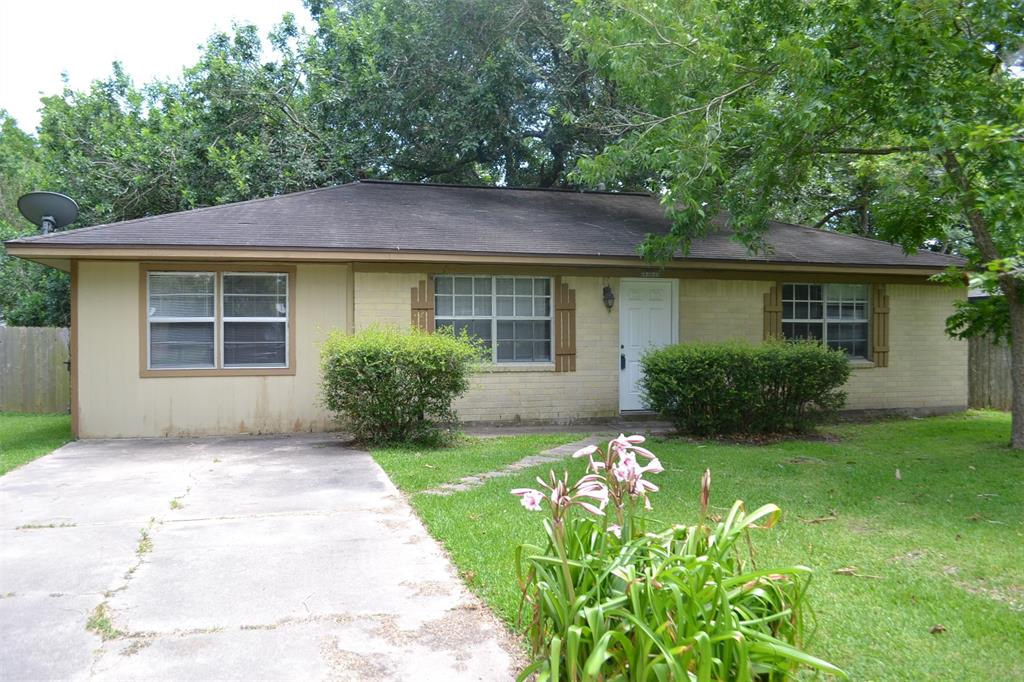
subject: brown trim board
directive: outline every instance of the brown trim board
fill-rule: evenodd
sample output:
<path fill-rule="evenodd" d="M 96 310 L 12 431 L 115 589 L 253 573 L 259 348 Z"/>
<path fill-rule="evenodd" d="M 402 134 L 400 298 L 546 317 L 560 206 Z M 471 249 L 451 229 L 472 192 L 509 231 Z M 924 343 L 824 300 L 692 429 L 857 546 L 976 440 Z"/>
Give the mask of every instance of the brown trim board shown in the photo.
<path fill-rule="evenodd" d="M 556 255 L 536 255 L 469 253 L 363 252 L 338 250 L 233 248 L 137 247 L 38 246 L 30 244 L 11 244 L 6 248 L 11 255 L 29 259 L 42 259 L 75 257 L 99 260 L 147 260 L 216 261 L 329 262 L 430 264 L 432 272 L 441 264 L 463 264 L 483 266 L 510 265 L 586 268 L 604 267 L 644 273 L 659 271 L 658 267 L 646 266 L 635 258 Z M 789 263 L 702 259 L 673 261 L 660 270 L 685 273 L 733 271 L 740 273 L 767 272 L 791 272 L 863 275 L 875 274 L 890 278 L 897 275 L 925 278 L 946 268 L 935 266 L 846 265 L 822 263 Z M 709 274 L 696 276 L 716 277 Z"/>
<path fill-rule="evenodd" d="M 79 264 L 77 260 L 72 260 L 69 265 L 70 275 L 70 337 L 69 341 L 70 379 L 70 409 L 72 436 L 79 438 L 79 382 L 78 341 L 79 319 L 78 305 L 79 275 Z"/>

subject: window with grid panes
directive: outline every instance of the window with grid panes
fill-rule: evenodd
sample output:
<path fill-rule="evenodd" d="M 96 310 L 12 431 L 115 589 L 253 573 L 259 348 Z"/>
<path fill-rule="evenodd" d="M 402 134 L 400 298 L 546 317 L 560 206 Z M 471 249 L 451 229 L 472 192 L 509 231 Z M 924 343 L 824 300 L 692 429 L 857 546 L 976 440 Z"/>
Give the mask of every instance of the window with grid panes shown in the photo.
<path fill-rule="evenodd" d="M 795 340 L 808 339 L 821 341 L 831 348 L 843 349 L 851 358 L 868 358 L 868 286 L 860 284 L 793 284 L 783 284 L 782 300 L 783 308 L 782 330 L 784 338 Z"/>
<path fill-rule="evenodd" d="M 450 327 L 458 333 L 465 331 L 481 340 L 491 352 L 493 363 L 507 363 L 552 362 L 552 280 L 546 277 L 522 277 L 441 275 L 435 277 L 435 328 Z"/>

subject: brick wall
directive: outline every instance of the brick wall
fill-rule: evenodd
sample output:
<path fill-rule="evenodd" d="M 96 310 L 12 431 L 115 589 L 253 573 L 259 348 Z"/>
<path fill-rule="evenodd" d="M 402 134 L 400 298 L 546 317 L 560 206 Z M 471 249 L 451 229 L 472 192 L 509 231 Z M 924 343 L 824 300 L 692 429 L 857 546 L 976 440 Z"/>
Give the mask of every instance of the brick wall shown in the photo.
<path fill-rule="evenodd" d="M 953 301 L 966 295 L 963 290 L 933 285 L 888 284 L 886 288 L 890 301 L 889 329 L 890 341 L 889 366 L 885 368 L 871 367 L 854 369 L 846 388 L 848 394 L 847 409 L 874 409 L 967 408 L 967 343 L 949 338 L 944 332 L 945 320 L 952 311 Z"/>
<path fill-rule="evenodd" d="M 472 376 L 470 391 L 455 404 L 460 418 L 465 421 L 569 421 L 582 418 L 610 417 L 618 414 L 618 309 L 610 312 L 603 306 L 602 293 L 605 279 L 597 277 L 564 277 L 563 281 L 576 290 L 577 310 L 577 372 L 555 373 L 553 364 L 542 366 L 498 366 Z M 355 277 L 354 319 L 356 331 L 375 323 L 406 328 L 411 324 L 410 289 L 427 277 L 426 273 L 398 273 L 356 272 Z"/>
<path fill-rule="evenodd" d="M 374 324 L 407 328 L 411 325 L 411 289 L 427 277 L 425 273 L 354 272 L 354 327 L 356 332 Z"/>
<path fill-rule="evenodd" d="M 608 312 L 602 301 L 604 279 L 596 277 L 566 277 L 561 280 L 576 290 L 577 314 L 577 372 L 555 373 L 552 367 L 541 370 L 522 371 L 517 368 L 496 368 L 473 377 L 470 390 L 456 405 L 460 418 L 466 421 L 545 421 L 566 422 L 582 418 L 611 417 L 618 414 L 618 309 Z"/>
<path fill-rule="evenodd" d="M 889 409 L 962 408 L 967 406 L 967 343 L 950 339 L 944 332 L 945 319 L 953 310 L 953 301 L 964 295 L 962 291 L 934 285 L 890 284 L 886 287 L 890 302 L 890 348 L 889 367 L 883 368 L 856 362 L 846 389 L 848 395 L 847 410 Z M 738 340 L 759 343 L 763 337 L 763 295 L 774 283 L 765 281 L 726 280 L 683 280 L 680 289 L 680 338 L 682 342 Z"/>
<path fill-rule="evenodd" d="M 618 415 L 618 382 L 619 310 L 606 311 L 602 301 L 602 287 L 609 281 L 618 297 L 618 279 L 598 277 L 566 277 L 562 279 L 577 291 L 577 372 L 556 374 L 552 367 L 496 367 L 473 376 L 469 392 L 455 404 L 461 419 L 470 422 L 489 421 L 512 422 L 550 421 L 561 422 Z M 849 409 L 951 408 L 967 406 L 967 344 L 949 339 L 944 333 L 944 323 L 959 292 L 935 285 L 889 284 L 887 289 L 890 300 L 890 366 L 883 368 L 859 365 L 847 385 Z M 763 333 L 763 295 L 774 282 L 765 280 L 683 279 L 680 284 L 680 342 L 739 340 L 759 344 Z M 427 273 L 356 273 L 355 280 L 354 328 L 361 329 L 374 322 L 402 327 L 410 325 L 410 291 Z"/>
<path fill-rule="evenodd" d="M 708 342 L 734 340 L 760 343 L 763 337 L 763 296 L 774 283 L 766 281 L 696 279 L 685 279 L 681 281 L 679 297 L 680 342 Z"/>

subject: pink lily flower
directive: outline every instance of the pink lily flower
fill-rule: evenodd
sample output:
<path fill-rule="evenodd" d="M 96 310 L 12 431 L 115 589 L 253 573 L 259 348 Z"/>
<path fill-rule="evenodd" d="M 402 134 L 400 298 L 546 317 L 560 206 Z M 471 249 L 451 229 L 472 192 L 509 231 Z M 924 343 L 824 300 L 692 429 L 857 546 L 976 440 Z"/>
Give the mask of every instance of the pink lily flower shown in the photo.
<path fill-rule="evenodd" d="M 638 471 L 641 475 L 645 473 L 662 473 L 664 469 L 656 457 L 652 457 L 650 461 L 646 466 L 638 468 Z"/>
<path fill-rule="evenodd" d="M 591 474 L 584 476 L 570 488 L 567 473 L 560 479 L 556 478 L 554 472 L 549 472 L 550 481 L 545 481 L 539 477 L 536 479 L 541 486 L 548 490 L 556 522 L 560 519 L 564 511 L 570 507 L 576 505 L 581 506 L 587 511 L 596 515 L 604 515 L 603 509 L 608 503 L 608 490 L 601 477 Z M 532 491 L 542 498 L 544 494 L 538 491 Z M 597 504 L 592 503 L 586 500 L 595 500 Z M 524 491 L 533 489 L 516 489 Z M 524 497 L 524 507 L 526 502 Z"/>
<path fill-rule="evenodd" d="M 578 458 L 590 456 L 594 454 L 599 448 L 595 445 L 588 445 L 576 451 L 572 456 L 572 458 Z"/>
<path fill-rule="evenodd" d="M 617 481 L 622 482 L 630 481 L 636 474 L 635 462 L 631 465 L 629 462 L 621 462 L 613 465 L 612 470 L 613 475 Z"/>
<path fill-rule="evenodd" d="M 520 496 L 522 506 L 528 510 L 533 511 L 539 511 L 542 509 L 541 502 L 545 499 L 545 495 L 538 490 L 526 488 L 520 488 L 511 490 L 512 494 Z"/>
<path fill-rule="evenodd" d="M 648 481 L 641 478 L 637 478 L 632 485 L 631 493 L 635 495 L 644 495 L 646 498 L 646 493 L 651 492 L 656 492 L 660 489 L 658 486 Z"/>
<path fill-rule="evenodd" d="M 636 446 L 632 446 L 634 447 L 630 448 L 632 452 L 639 454 L 649 459 L 654 459 L 655 457 L 654 453 L 644 448 Z"/>

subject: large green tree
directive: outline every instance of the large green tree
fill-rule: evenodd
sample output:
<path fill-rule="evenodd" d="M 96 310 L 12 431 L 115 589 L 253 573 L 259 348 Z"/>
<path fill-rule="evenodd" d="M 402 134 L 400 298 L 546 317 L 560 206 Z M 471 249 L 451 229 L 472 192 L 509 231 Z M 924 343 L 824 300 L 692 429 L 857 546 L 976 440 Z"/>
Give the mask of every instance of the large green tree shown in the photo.
<path fill-rule="evenodd" d="M 311 115 L 318 129 L 350 150 L 351 160 L 363 172 L 396 179 L 533 186 L 563 186 L 579 155 L 598 152 L 606 138 L 602 132 L 578 123 L 581 116 L 608 95 L 585 62 L 566 50 L 563 14 L 570 8 L 569 0 L 345 0 L 333 2 L 313 1 L 308 4 L 318 26 L 303 53 Z"/>
<path fill-rule="evenodd" d="M 739 236 L 753 248 L 762 246 L 766 219 L 782 213 L 826 228 L 854 216 L 866 216 L 873 234 L 910 248 L 955 242 L 974 270 L 1017 254 L 1024 244 L 1024 82 L 1012 68 L 1024 46 L 1024 11 L 1019 0 L 770 0 L 610 0 L 578 3 L 572 19 L 573 34 L 593 65 L 617 87 L 618 105 L 605 111 L 602 124 L 623 138 L 581 167 L 585 180 L 611 182 L 640 172 L 662 196 L 675 225 L 671 238 L 647 243 L 646 255 L 660 257 L 708 230 L 711 216 L 727 211 Z M 1024 448 L 1024 285 L 1018 269 L 1001 267 L 993 277 L 1004 299 L 1012 348 L 1013 447 Z"/>
<path fill-rule="evenodd" d="M 65 273 L 30 262 L 11 257 L 0 246 L 0 321 L 12 326 L 66 326 L 69 321 L 69 281 Z M 37 229 L 20 215 L 16 206 L 17 198 L 23 193 L 48 184 L 49 180 L 35 140 L 18 128 L 15 120 L 0 108 L 0 241 L 33 234 Z"/>
<path fill-rule="evenodd" d="M 287 14 L 269 36 L 274 52 L 266 53 L 257 28 L 245 25 L 210 37 L 195 62 L 173 80 L 135 85 L 119 63 L 109 76 L 80 91 L 69 89 L 43 99 L 42 120 L 35 140 L 5 122 L 3 145 L 7 170 L 21 163 L 49 170 L 45 177 L 10 169 L 0 179 L 5 211 L 14 211 L 13 198 L 27 189 L 55 189 L 76 198 L 83 211 L 75 227 L 255 198 L 349 181 L 362 176 L 402 180 L 562 187 L 581 156 L 598 152 L 609 137 L 586 123 L 596 104 L 609 102 L 609 91 L 586 63 L 565 48 L 567 0 L 516 0 L 504 3 L 481 0 L 307 0 L 315 25 L 308 35 Z M 4 314 L 23 323 L 53 323 L 52 310 L 67 310 L 67 279 L 7 259 L 0 274 L 0 289 L 24 291 L 26 276 L 47 283 L 20 299 L 18 316 L 5 299 Z M 19 234 L 32 227 L 12 213 Z"/>

